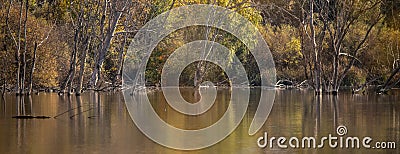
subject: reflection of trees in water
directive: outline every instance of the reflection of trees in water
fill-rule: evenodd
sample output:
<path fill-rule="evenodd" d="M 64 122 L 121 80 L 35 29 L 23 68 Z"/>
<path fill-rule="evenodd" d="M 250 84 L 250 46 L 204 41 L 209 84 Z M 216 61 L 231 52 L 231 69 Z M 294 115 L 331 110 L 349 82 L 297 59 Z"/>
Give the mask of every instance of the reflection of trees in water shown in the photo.
<path fill-rule="evenodd" d="M 5 97 L 3 97 L 5 96 L 1 97 L 2 103 L 1 101 L 2 106 L 1 104 L 2 107 L 2 109 L 4 116 L 4 118 L 7 114 L 6 109 L 7 107 Z"/>
<path fill-rule="evenodd" d="M 303 111 L 303 117 L 304 115 L 302 126 L 303 130 L 306 130 L 306 129 L 311 122 L 306 122 L 307 117 L 313 117 L 313 124 L 312 126 L 314 138 L 320 136 L 321 130 L 321 120 L 321 116 L 332 116 L 333 122 L 333 123 L 322 124 L 323 125 L 327 125 L 330 131 L 331 130 L 336 130 L 336 129 L 340 124 L 341 126 L 341 122 L 339 122 L 339 115 L 338 96 L 331 95 L 327 96 L 317 95 L 311 97 L 313 103 L 309 108 L 304 102 Z M 329 112 L 324 114 L 326 115 L 321 115 L 325 112 L 327 111 Z M 328 122 L 327 120 L 323 120 L 323 122 Z M 330 118 L 328 117 L 322 117 L 323 118 Z M 309 112 L 308 109 L 312 109 Z M 304 131 L 302 132 L 305 133 Z"/>
<path fill-rule="evenodd" d="M 32 115 L 33 104 L 32 103 L 32 97 L 30 96 L 16 96 L 15 100 L 16 110 L 16 115 L 19 116 Z M 5 98 L 3 98 L 4 106 L 4 112 L 6 112 L 6 102 Z M 26 103 L 26 99 L 28 100 Z"/>
<path fill-rule="evenodd" d="M 314 136 L 317 137 L 320 131 L 320 122 L 321 112 L 321 108 L 322 96 L 321 95 L 317 95 L 314 97 L 315 103 L 315 123 L 314 132 Z"/>
<path fill-rule="evenodd" d="M 27 119 L 18 119 L 16 123 L 17 132 L 16 130 L 17 136 L 17 145 L 18 147 L 22 147 L 26 137 L 25 129 L 26 131 L 26 125 Z M 31 105 L 26 105 L 25 102 L 24 96 L 16 96 L 16 113 L 18 116 L 21 115 L 27 115 L 26 109 L 25 107 L 27 106 L 29 110 L 28 111 L 29 115 L 31 112 L 32 104 L 32 100 L 30 96 L 29 97 L 29 104 Z"/>
<path fill-rule="evenodd" d="M 333 107 L 333 120 L 334 118 L 333 130 L 337 130 L 335 129 L 340 125 L 338 121 L 339 113 L 338 100 L 338 96 L 336 95 L 337 96 L 332 96 L 332 100 L 331 103 Z"/>
<path fill-rule="evenodd" d="M 109 149 L 103 152 L 123 150 L 127 152 L 148 150 L 162 153 L 166 150 L 145 137 L 135 126 L 131 120 L 120 94 L 90 93 L 84 93 L 81 97 L 69 96 L 59 96 L 55 94 L 45 94 L 38 96 L 33 95 L 32 98 L 5 94 L 5 98 L 0 99 L 0 120 L 4 120 L 5 125 L 0 126 L 0 134 L 6 135 L 0 145 L 0 151 L 15 151 L 15 153 L 25 153 L 30 152 L 37 153 L 41 150 L 45 150 L 49 153 L 70 153 L 82 150 L 94 151 L 102 149 L 105 144 Z M 336 128 L 340 125 L 345 125 L 349 130 L 348 136 L 363 136 L 370 135 L 378 140 L 400 141 L 400 107 L 397 103 L 400 95 L 359 95 L 341 94 L 337 96 L 314 96 L 313 92 L 303 91 L 282 91 L 277 92 L 275 105 L 263 130 L 272 136 L 294 136 L 298 137 L 307 136 L 313 136 L 319 139 L 329 134 L 336 135 Z M 175 120 L 183 124 L 197 125 L 192 127 L 204 126 L 190 119 L 175 118 L 170 107 L 161 99 L 163 93 L 153 93 L 148 96 L 155 102 L 154 107 L 163 118 L 168 116 L 168 120 Z M 220 147 L 240 150 L 236 137 L 243 143 L 253 143 L 254 139 L 246 140 L 241 140 L 241 134 L 237 134 L 220 143 L 222 144 L 209 149 L 218 151 Z M 19 114 L 26 114 L 54 116 L 68 111 L 54 119 L 45 120 L 31 119 L 13 119 L 10 117 Z M 215 109 L 214 113 L 226 112 L 225 102 L 229 102 L 230 91 L 223 91 Z M 251 115 L 244 119 L 243 123 L 248 126 L 253 118 Z M 258 104 L 249 105 L 250 113 L 254 113 Z M 247 137 L 247 127 L 237 127 L 244 130 Z M 318 150 L 308 150 L 309 153 L 318 153 Z M 258 91 L 253 93 L 255 98 L 260 94 Z M 211 117 L 219 120 L 219 115 Z M 70 116 L 81 113 L 71 119 Z M 206 118 L 200 120 L 206 121 Z M 216 121 L 208 121 L 212 123 Z"/>

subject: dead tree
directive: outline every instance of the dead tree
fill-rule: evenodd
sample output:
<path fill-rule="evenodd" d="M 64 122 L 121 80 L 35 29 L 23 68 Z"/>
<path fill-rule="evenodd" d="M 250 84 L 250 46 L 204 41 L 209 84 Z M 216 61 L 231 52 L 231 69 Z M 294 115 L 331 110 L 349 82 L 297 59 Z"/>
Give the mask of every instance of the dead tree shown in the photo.
<path fill-rule="evenodd" d="M 29 81 L 27 94 L 30 95 L 32 93 L 33 79 L 33 75 L 35 67 L 37 54 L 36 53 L 38 45 L 36 41 L 34 44 L 34 49 L 33 53 L 32 64 L 30 72 L 30 79 Z"/>
<path fill-rule="evenodd" d="M 21 86 L 20 90 L 20 94 L 24 95 L 25 87 L 26 69 L 26 62 L 27 44 L 27 24 L 28 16 L 29 2 L 30 1 L 26 0 L 25 5 L 25 12 L 24 29 L 24 51 L 23 51 L 21 60 L 22 64 L 22 73 L 20 86 Z M 21 2 L 22 4 L 22 1 Z"/>
<path fill-rule="evenodd" d="M 326 8 L 329 9 L 334 9 L 333 19 L 329 20 L 322 20 L 328 25 L 333 25 L 332 28 L 328 28 L 330 44 L 333 50 L 333 72 L 330 83 L 332 87 L 331 94 L 337 94 L 340 86 L 343 80 L 357 60 L 358 61 L 357 57 L 360 53 L 360 51 L 364 44 L 367 40 L 374 26 L 379 22 L 382 17 L 379 12 L 376 16 L 372 16 L 369 20 L 369 24 L 365 34 L 359 41 L 356 41 L 355 48 L 349 51 L 345 52 L 343 48 L 343 44 L 346 37 L 351 29 L 353 25 L 357 24 L 357 20 L 362 20 L 361 16 L 368 11 L 372 11 L 378 7 L 381 1 L 375 2 L 371 2 L 371 5 L 360 6 L 358 9 L 356 5 L 357 2 L 350 0 L 344 0 L 340 1 L 334 2 L 334 8 Z M 346 65 L 341 67 L 340 62 L 341 64 L 340 56 L 346 56 L 351 60 Z M 329 18 L 328 12 L 320 17 Z M 329 6 L 329 1 L 327 5 Z"/>
<path fill-rule="evenodd" d="M 389 77 L 386 81 L 384 85 L 378 90 L 378 93 L 386 93 L 391 89 L 397 85 L 399 82 L 400 84 L 400 78 L 396 81 L 394 83 L 390 84 L 391 80 L 393 80 L 395 76 L 400 70 L 400 65 L 395 69 L 394 69 Z"/>
<path fill-rule="evenodd" d="M 77 21 L 77 25 L 73 26 L 75 27 L 74 40 L 74 46 L 73 50 L 71 54 L 70 62 L 70 66 L 69 71 L 64 81 L 61 86 L 61 90 L 59 94 L 60 94 L 65 92 L 65 88 L 68 88 L 68 94 L 71 94 L 72 90 L 73 82 L 75 76 L 77 60 L 77 53 L 79 42 L 79 41 L 81 34 L 80 35 L 81 31 L 83 22 L 83 8 L 81 8 Z"/>
<path fill-rule="evenodd" d="M 16 66 L 17 66 L 16 77 L 17 82 L 16 83 L 16 94 L 19 95 L 20 91 L 20 71 L 21 67 L 20 62 L 21 64 L 20 59 L 21 41 L 21 32 L 22 18 L 22 14 L 23 2 L 22 0 L 20 4 L 19 17 L 19 21 L 17 35 L 18 35 L 18 39 L 17 44 L 16 43 L 17 49 L 15 54 Z M 12 4 L 12 0 L 10 0 L 10 6 L 9 6 L 10 8 Z M 9 32 L 11 33 L 10 29 Z M 8 13 L 10 13 L 9 11 Z M 11 35 L 12 37 L 12 34 Z"/>
<path fill-rule="evenodd" d="M 110 21 L 109 26 L 104 36 L 104 24 L 108 5 L 107 4 L 107 0 L 105 0 L 103 8 L 103 14 L 100 27 L 102 40 L 101 41 L 100 46 L 98 50 L 98 54 L 95 65 L 93 69 L 93 70 L 89 84 L 90 87 L 95 87 L 100 79 L 101 77 L 101 69 L 103 64 L 105 60 L 106 55 L 112 41 L 115 30 L 116 30 L 117 24 L 121 16 L 123 11 L 125 10 L 127 3 L 127 2 L 124 3 L 121 9 L 117 10 L 116 1 L 112 7 L 111 13 L 110 17 L 109 15 Z"/>
<path fill-rule="evenodd" d="M 310 28 L 311 34 L 312 48 L 314 55 L 314 76 L 315 74 L 314 85 L 315 93 L 319 95 L 322 91 L 321 84 L 321 67 L 320 63 L 319 52 L 317 48 L 316 37 L 314 25 L 314 0 L 310 0 L 310 8 L 309 12 L 310 20 Z"/>
<path fill-rule="evenodd" d="M 87 53 L 90 47 L 91 41 L 91 36 L 89 36 L 84 43 L 85 45 L 86 43 L 86 46 L 84 50 L 82 52 L 80 58 L 80 67 L 78 79 L 78 86 L 76 90 L 76 95 L 80 95 L 82 91 L 83 83 L 83 77 L 85 68 L 86 58 Z"/>

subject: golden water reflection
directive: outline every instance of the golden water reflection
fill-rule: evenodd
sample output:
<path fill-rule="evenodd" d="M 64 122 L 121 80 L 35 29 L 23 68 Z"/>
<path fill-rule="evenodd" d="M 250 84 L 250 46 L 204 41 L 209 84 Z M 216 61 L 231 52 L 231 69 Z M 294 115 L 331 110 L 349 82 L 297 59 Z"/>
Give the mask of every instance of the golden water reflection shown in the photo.
<path fill-rule="evenodd" d="M 277 90 L 274 106 L 266 123 L 260 131 L 252 137 L 248 135 L 248 129 L 257 108 L 257 101 L 262 91 L 258 89 L 252 89 L 248 111 L 238 128 L 224 140 L 213 146 L 205 149 L 194 151 L 180 151 L 163 147 L 150 140 L 137 129 L 130 117 L 126 109 L 123 98 L 122 93 L 86 93 L 79 97 L 58 96 L 57 94 L 42 93 L 38 95 L 19 97 L 11 94 L 0 100 L 0 153 L 266 153 L 284 152 L 309 153 L 352 153 L 356 152 L 365 153 L 374 153 L 378 152 L 399 153 L 399 148 L 391 150 L 362 149 L 332 149 L 328 147 L 321 149 L 278 149 L 276 145 L 272 148 L 262 148 L 257 147 L 257 138 L 267 131 L 269 136 L 299 137 L 306 136 L 312 136 L 318 138 L 331 134 L 336 135 L 336 128 L 340 125 L 345 125 L 348 130 L 348 136 L 369 136 L 378 141 L 395 141 L 399 147 L 400 139 L 400 90 L 390 95 L 353 95 L 341 92 L 339 96 L 327 96 L 315 97 L 312 91 L 300 90 Z M 169 123 L 177 127 L 189 129 L 195 129 L 205 127 L 217 121 L 223 114 L 229 105 L 230 95 L 229 89 L 220 89 L 218 93 L 216 104 L 204 115 L 190 117 L 181 115 L 166 104 L 161 92 L 154 92 L 148 94 L 153 106 L 159 115 Z M 16 115 L 42 115 L 56 117 L 48 119 L 12 119 Z M 198 99 L 189 95 L 191 91 L 182 91 L 186 99 Z"/>

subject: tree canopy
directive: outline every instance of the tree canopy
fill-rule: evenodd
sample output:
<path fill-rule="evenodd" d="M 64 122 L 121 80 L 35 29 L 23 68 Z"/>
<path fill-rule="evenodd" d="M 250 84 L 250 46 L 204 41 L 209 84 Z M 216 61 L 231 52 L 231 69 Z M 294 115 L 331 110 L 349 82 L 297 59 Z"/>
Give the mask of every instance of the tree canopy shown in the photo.
<path fill-rule="evenodd" d="M 221 6 L 237 12 L 254 24 L 259 30 L 268 44 L 275 61 L 278 79 L 286 79 L 299 83 L 305 80 L 313 87 L 319 83 L 324 91 L 337 91 L 340 86 L 357 86 L 367 83 L 380 85 L 391 79 L 395 86 L 400 76 L 395 72 L 400 66 L 400 2 L 395 0 L 335 0 L 331 1 L 315 0 L 149 0 L 117 0 L 113 1 L 73 0 L 0 0 L 0 60 L 2 85 L 13 91 L 25 91 L 31 82 L 34 89 L 53 88 L 69 91 L 91 89 L 101 89 L 105 87 L 117 88 L 121 86 L 121 76 L 125 54 L 131 40 L 142 26 L 159 14 L 177 7 L 194 4 L 209 4 Z M 208 40 L 217 42 L 229 48 L 231 56 L 236 55 L 244 65 L 251 85 L 260 85 L 259 72 L 254 59 L 244 44 L 231 34 L 215 27 L 199 26 L 190 26 L 171 33 L 160 42 L 152 53 L 147 66 L 146 74 L 147 85 L 159 85 L 162 68 L 171 53 L 184 44 L 197 40 Z M 181 86 L 194 86 L 199 74 L 203 80 L 209 80 L 222 85 L 230 85 L 224 70 L 211 63 L 197 62 L 186 67 L 180 78 Z"/>

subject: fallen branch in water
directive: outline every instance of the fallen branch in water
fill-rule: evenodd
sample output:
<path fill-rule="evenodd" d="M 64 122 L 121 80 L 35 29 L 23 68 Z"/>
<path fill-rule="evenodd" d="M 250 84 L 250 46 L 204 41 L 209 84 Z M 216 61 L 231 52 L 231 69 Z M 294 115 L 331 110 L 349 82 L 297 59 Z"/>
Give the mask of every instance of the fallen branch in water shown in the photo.
<path fill-rule="evenodd" d="M 47 116 L 39 116 L 25 115 L 20 115 L 18 116 L 14 116 L 11 118 L 20 119 L 48 119 L 52 117 Z"/>
<path fill-rule="evenodd" d="M 90 116 L 87 118 L 92 119 L 97 117 L 99 116 Z"/>
<path fill-rule="evenodd" d="M 60 116 L 66 113 L 74 110 L 80 108 L 84 106 L 79 106 L 77 107 L 76 107 L 72 109 L 70 109 L 57 115 L 52 118 L 56 119 L 59 115 Z"/>
<path fill-rule="evenodd" d="M 78 113 L 71 116 L 70 115 L 70 119 L 71 119 L 76 116 L 81 114 L 87 112 L 96 108 L 99 108 L 97 107 L 94 107 L 90 108 L 84 111 Z M 101 107 L 103 106 L 98 106 Z"/>

